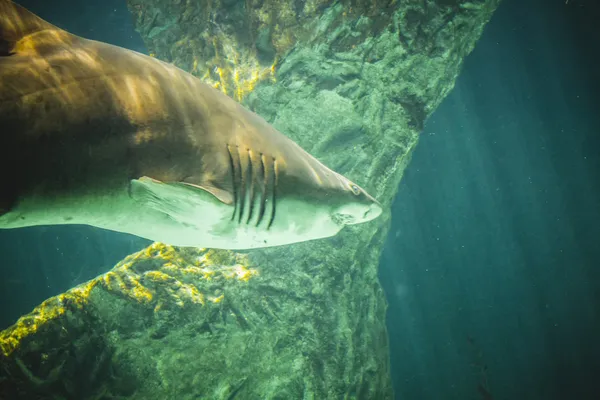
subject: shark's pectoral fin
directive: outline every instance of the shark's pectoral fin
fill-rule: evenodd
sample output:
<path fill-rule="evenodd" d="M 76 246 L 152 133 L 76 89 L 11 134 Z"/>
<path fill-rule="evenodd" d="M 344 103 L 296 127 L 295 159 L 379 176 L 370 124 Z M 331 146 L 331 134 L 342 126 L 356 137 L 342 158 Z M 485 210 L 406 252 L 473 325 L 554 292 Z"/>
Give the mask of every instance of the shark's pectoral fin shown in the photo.
<path fill-rule="evenodd" d="M 147 207 L 168 215 L 173 219 L 181 223 L 186 224 L 191 219 L 205 218 L 208 216 L 203 215 L 213 204 L 228 203 L 217 196 L 219 195 L 227 200 L 227 192 L 213 187 L 208 188 L 201 186 L 186 183 L 176 182 L 163 182 L 145 176 L 138 179 L 131 180 L 129 191 L 131 198 L 142 206 Z"/>
<path fill-rule="evenodd" d="M 196 184 L 185 182 L 180 182 L 183 184 L 194 188 L 201 189 L 211 194 L 216 197 L 220 201 L 228 205 L 232 205 L 234 201 L 232 193 L 231 193 L 226 190 L 222 189 L 210 184 Z"/>
<path fill-rule="evenodd" d="M 157 188 L 162 182 L 153 180 L 152 178 L 144 177 L 138 179 L 133 179 L 130 181 L 129 194 L 131 198 L 141 205 L 155 209 L 161 208 L 162 198 L 160 192 Z"/>

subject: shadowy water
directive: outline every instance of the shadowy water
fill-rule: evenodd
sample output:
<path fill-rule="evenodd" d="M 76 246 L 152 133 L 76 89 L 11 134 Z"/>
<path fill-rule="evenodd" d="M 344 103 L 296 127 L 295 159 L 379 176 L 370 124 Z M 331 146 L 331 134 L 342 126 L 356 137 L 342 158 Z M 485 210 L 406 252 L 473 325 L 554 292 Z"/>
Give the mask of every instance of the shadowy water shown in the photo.
<path fill-rule="evenodd" d="M 587 400 L 600 399 L 600 387 L 595 380 L 600 369 L 600 142 L 600 70 L 596 61 L 600 37 L 597 25 L 600 14 L 592 1 L 504 0 L 468 61 L 454 90 L 428 121 L 393 207 L 393 227 L 383 256 L 380 275 L 389 300 L 388 319 L 393 377 L 397 399 L 468 399 Z"/>

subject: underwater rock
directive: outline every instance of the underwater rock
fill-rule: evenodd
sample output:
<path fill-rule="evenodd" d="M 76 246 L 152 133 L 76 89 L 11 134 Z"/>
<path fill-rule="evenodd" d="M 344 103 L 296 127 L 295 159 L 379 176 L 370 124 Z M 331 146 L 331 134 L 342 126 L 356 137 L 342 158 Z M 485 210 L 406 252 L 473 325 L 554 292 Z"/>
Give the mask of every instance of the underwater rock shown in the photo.
<path fill-rule="evenodd" d="M 359 288 L 343 267 L 322 269 L 317 260 L 306 259 L 305 269 L 269 266 L 264 267 L 250 255 L 237 254 L 230 251 L 180 248 L 154 243 L 149 247 L 126 258 L 109 272 L 58 296 L 49 299 L 8 329 L 0 333 L 0 398 L 13 399 L 222 399 L 245 398 L 251 399 L 350 398 L 389 398 L 390 392 L 385 355 L 387 340 L 380 319 L 385 310 L 380 287 Z"/>
<path fill-rule="evenodd" d="M 390 221 L 388 212 L 375 222 L 347 228 L 332 238 L 282 247 L 257 250 L 242 255 L 230 252 L 174 248 L 157 244 L 124 260 L 109 273 L 46 302 L 0 335 L 0 398 L 155 399 L 391 399 L 388 342 L 385 326 L 385 298 L 376 271 Z M 152 54 L 195 74 L 252 109 L 330 167 L 360 184 L 386 206 L 390 205 L 425 120 L 451 90 L 465 57 L 473 47 L 500 0 L 412 0 L 402 1 L 262 0 L 197 2 L 181 0 L 127 0 L 137 27 Z"/>

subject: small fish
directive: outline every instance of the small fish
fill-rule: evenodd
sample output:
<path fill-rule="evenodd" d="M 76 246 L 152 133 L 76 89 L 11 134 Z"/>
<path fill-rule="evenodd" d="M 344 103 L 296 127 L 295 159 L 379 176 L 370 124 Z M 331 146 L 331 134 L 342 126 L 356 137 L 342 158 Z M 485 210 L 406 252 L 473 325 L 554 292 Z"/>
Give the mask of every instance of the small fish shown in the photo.
<path fill-rule="evenodd" d="M 232 249 L 245 249 L 281 245 L 334 236 L 345 226 L 371 221 L 382 213 L 381 205 L 358 185 L 328 168 L 262 119 L 224 94 L 177 67 L 137 52 L 76 36 L 54 26 L 8 0 L 0 0 L 0 169 L 3 173 L 0 201 L 0 228 L 16 228 L 35 225 L 85 224 L 176 245 Z"/>

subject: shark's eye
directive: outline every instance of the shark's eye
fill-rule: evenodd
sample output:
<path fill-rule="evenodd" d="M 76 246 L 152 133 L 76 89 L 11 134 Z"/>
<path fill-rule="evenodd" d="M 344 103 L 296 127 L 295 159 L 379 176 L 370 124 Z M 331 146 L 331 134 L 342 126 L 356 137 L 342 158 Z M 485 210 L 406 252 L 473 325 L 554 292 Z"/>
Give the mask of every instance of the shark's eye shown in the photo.
<path fill-rule="evenodd" d="M 354 194 L 358 196 L 361 192 L 359 187 L 358 186 L 354 184 L 350 184 L 350 187 Z"/>

